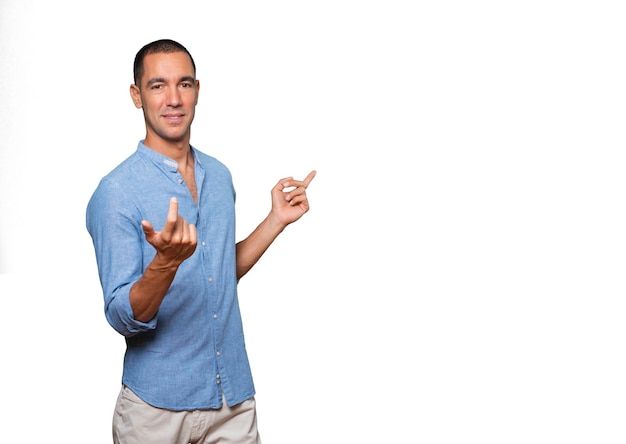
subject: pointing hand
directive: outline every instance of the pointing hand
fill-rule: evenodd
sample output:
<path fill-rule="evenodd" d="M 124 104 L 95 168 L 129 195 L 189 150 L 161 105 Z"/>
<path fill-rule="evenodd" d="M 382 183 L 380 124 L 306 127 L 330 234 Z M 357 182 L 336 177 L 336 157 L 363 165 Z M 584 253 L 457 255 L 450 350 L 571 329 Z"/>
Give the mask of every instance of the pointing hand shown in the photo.
<path fill-rule="evenodd" d="M 163 228 L 160 232 L 155 231 L 152 224 L 146 220 L 141 221 L 146 240 L 157 250 L 157 255 L 161 260 L 164 266 L 178 266 L 186 259 L 192 255 L 195 250 L 197 243 L 197 235 L 196 226 L 187 222 L 183 217 L 178 214 L 178 200 L 173 196 L 170 200 L 169 209 L 165 224 Z"/>

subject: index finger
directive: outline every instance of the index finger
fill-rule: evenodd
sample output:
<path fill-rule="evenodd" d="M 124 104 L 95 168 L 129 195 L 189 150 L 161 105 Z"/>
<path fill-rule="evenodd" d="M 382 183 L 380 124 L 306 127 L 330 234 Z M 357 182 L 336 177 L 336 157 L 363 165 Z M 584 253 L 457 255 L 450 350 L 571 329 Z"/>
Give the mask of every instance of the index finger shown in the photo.
<path fill-rule="evenodd" d="M 176 224 L 178 217 L 178 202 L 176 197 L 172 197 L 170 200 L 168 213 L 164 229 L 167 228 L 171 231 L 173 230 Z"/>
<path fill-rule="evenodd" d="M 303 183 L 304 183 L 304 187 L 307 188 L 315 176 L 316 174 L 316 170 L 314 170 L 310 172 L 304 180 Z"/>

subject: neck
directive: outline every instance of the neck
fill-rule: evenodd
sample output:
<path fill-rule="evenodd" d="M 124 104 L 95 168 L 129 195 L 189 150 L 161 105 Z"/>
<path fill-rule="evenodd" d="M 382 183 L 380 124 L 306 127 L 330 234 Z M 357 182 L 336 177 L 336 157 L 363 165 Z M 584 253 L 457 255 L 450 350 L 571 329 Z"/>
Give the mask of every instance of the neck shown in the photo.
<path fill-rule="evenodd" d="M 187 152 L 185 158 L 180 161 L 179 162 L 179 170 L 185 168 L 183 169 L 193 168 L 194 166 L 194 161 L 193 154 L 190 148 L 191 147 L 188 147 Z"/>
<path fill-rule="evenodd" d="M 155 140 L 147 136 L 144 141 L 144 145 L 157 152 L 165 156 L 170 158 L 178 163 L 182 166 L 188 163 L 189 159 L 193 160 L 193 154 L 192 156 L 190 145 L 188 141 L 174 142 L 168 142 L 161 139 Z"/>

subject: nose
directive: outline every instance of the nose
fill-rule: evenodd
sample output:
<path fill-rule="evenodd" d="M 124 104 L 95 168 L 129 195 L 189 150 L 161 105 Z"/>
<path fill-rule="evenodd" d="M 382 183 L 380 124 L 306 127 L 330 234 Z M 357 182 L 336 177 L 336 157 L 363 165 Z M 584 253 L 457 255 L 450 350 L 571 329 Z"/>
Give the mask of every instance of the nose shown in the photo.
<path fill-rule="evenodd" d="M 168 88 L 167 93 L 167 98 L 166 96 L 167 104 L 168 106 L 175 107 L 179 106 L 182 102 L 181 95 L 181 93 L 177 87 L 173 87 L 175 88 Z"/>

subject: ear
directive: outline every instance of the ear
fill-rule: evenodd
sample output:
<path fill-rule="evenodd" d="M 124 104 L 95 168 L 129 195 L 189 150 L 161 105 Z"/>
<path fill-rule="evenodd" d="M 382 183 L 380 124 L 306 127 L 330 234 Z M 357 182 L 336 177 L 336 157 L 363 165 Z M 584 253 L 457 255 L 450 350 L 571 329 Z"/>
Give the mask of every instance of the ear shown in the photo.
<path fill-rule="evenodd" d="M 196 96 L 195 105 L 199 104 L 198 103 L 199 94 L 200 88 L 200 81 L 196 79 Z"/>
<path fill-rule="evenodd" d="M 142 108 L 142 103 L 140 90 L 138 86 L 134 84 L 130 84 L 130 92 L 131 98 L 134 104 L 138 109 Z"/>

